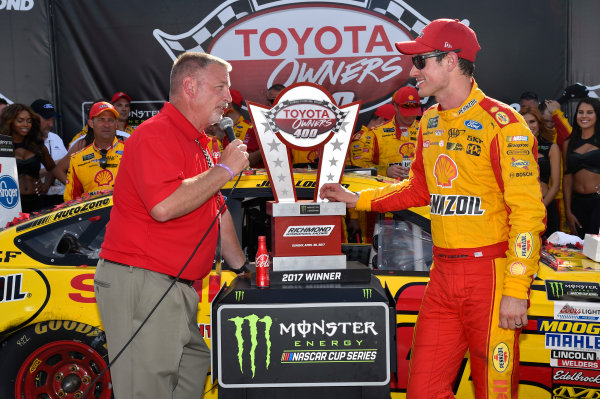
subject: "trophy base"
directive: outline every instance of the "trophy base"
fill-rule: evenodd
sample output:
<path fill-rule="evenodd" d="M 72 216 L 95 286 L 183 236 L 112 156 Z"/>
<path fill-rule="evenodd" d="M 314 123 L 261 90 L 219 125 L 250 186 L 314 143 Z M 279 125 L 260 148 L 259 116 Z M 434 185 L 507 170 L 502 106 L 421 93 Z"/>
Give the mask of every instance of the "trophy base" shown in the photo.
<path fill-rule="evenodd" d="M 346 268 L 346 257 L 345 253 L 340 255 L 309 256 L 287 257 L 281 257 L 273 256 L 272 269 L 274 271 L 293 271 L 316 270 L 337 270 Z"/>
<path fill-rule="evenodd" d="M 356 261 L 348 261 L 344 269 L 333 269 L 329 268 L 321 269 L 316 269 L 304 268 L 300 270 L 272 271 L 270 274 L 270 282 L 272 286 L 283 285 L 329 284 L 365 283 L 370 281 L 372 270 L 366 266 Z"/>

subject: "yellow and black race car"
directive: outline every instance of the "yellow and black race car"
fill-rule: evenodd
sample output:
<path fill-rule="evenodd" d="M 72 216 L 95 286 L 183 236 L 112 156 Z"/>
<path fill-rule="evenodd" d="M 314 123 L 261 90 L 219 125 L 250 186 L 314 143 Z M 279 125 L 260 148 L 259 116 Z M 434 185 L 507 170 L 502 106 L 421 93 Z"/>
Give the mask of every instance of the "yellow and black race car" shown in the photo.
<path fill-rule="evenodd" d="M 89 196 L 28 220 L 23 220 L 0 232 L 0 394 L 0 398 L 80 398 L 89 387 L 88 398 L 111 398 L 110 374 L 106 373 L 95 382 L 108 363 L 105 338 L 94 298 L 93 277 L 112 203 L 112 195 L 108 194 Z M 600 398 L 600 274 L 596 271 L 574 271 L 558 272 L 543 264 L 532 287 L 529 321 L 521 336 L 521 379 L 519 393 L 522 398 Z M 432 257 L 428 211 L 426 207 L 396 213 L 391 217 L 378 216 L 375 221 L 373 244 L 344 244 L 344 253 L 373 267 L 373 273 L 387 286 L 396 300 L 397 320 L 397 372 L 391 376 L 392 398 L 405 398 L 411 340 Z M 268 178 L 264 172 L 256 170 L 243 175 L 235 191 L 230 183 L 222 190 L 229 198 L 228 208 L 234 217 L 243 245 L 250 255 L 256 250 L 256 236 L 268 235 L 269 229 L 264 210 L 265 202 L 273 197 Z M 229 283 L 235 276 L 234 272 L 213 270 L 209 276 L 195 285 L 200 296 L 198 326 L 210 346 L 210 303 L 224 283 Z M 341 182 L 352 191 L 389 184 L 388 179 L 347 172 Z M 455 395 L 459 398 L 474 398 L 468 354 L 457 376 Z M 293 175 L 299 198 L 312 198 L 317 174 L 309 171 L 298 171 Z M 207 377 L 206 397 L 217 397 L 217 390 Z"/>

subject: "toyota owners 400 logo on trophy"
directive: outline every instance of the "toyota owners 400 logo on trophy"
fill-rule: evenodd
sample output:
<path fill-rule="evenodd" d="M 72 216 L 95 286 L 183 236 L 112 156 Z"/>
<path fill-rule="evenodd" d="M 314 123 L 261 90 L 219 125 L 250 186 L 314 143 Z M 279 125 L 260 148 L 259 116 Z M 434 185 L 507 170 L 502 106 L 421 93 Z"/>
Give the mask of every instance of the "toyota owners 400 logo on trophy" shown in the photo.
<path fill-rule="evenodd" d="M 318 193 L 323 183 L 337 183 L 341 181 L 346 157 L 360 107 L 358 101 L 339 108 L 329 93 L 321 86 L 309 83 L 298 83 L 283 90 L 273 108 L 250 102 L 248 106 L 276 201 L 268 203 L 268 212 L 272 218 L 273 271 L 319 269 L 340 269 L 346 267 L 346 257 L 341 252 L 341 215 L 345 215 L 346 209 L 344 203 L 331 203 L 318 198 Z M 312 201 L 298 201 L 293 178 L 291 148 L 302 150 L 320 150 L 319 165 L 314 197 Z"/>

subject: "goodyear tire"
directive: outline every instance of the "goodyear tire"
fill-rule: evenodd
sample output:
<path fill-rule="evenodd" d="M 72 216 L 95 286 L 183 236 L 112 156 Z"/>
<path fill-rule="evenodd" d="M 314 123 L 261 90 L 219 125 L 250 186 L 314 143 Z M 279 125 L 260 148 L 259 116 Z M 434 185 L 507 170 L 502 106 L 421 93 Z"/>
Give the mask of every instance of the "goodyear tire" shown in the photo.
<path fill-rule="evenodd" d="M 16 332 L 0 344 L 0 398 L 13 399 L 46 398 L 59 399 L 84 398 L 83 393 L 88 390 L 85 398 L 110 399 L 112 394 L 109 371 L 105 373 L 95 382 L 96 378 L 107 367 L 108 359 L 104 331 L 86 324 L 73 321 L 56 320 L 39 323 Z"/>

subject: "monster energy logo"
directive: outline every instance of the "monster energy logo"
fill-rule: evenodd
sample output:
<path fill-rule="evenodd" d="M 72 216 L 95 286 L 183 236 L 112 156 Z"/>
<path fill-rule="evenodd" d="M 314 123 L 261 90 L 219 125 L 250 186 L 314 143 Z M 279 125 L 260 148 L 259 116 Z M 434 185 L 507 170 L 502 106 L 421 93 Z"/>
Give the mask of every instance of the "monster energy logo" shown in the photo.
<path fill-rule="evenodd" d="M 237 340 L 238 350 L 237 355 L 241 373 L 244 374 L 243 359 L 244 347 L 245 341 L 242 335 L 242 331 L 244 323 L 247 319 L 249 325 L 250 333 L 250 340 L 251 344 L 249 353 L 250 357 L 250 365 L 253 379 L 255 375 L 256 363 L 256 349 L 258 345 L 258 322 L 264 323 L 265 330 L 264 333 L 264 337 L 266 345 L 266 360 L 265 358 L 266 369 L 268 370 L 270 363 L 271 345 L 270 334 L 270 330 L 273 322 L 271 316 L 265 316 L 261 318 L 254 314 L 252 314 L 245 317 L 236 317 L 228 319 L 234 323 L 236 327 L 235 335 Z"/>
<path fill-rule="evenodd" d="M 236 302 L 238 302 L 243 301 L 244 297 L 244 295 L 245 291 L 235 291 L 235 298 Z"/>
<path fill-rule="evenodd" d="M 366 299 L 371 299 L 372 295 L 372 289 L 363 289 L 363 297 Z"/>
<path fill-rule="evenodd" d="M 564 295 L 564 291 L 563 282 L 551 281 L 547 283 L 550 287 L 552 292 L 552 296 L 557 298 L 563 295 Z"/>

